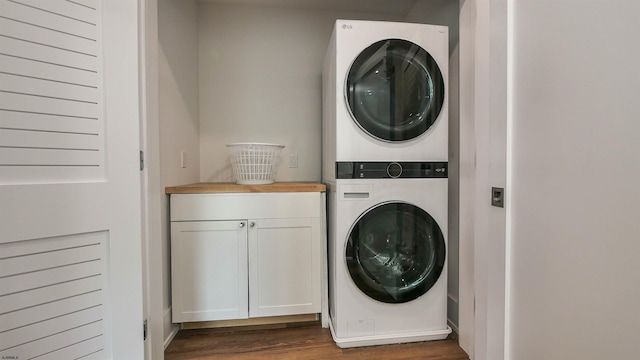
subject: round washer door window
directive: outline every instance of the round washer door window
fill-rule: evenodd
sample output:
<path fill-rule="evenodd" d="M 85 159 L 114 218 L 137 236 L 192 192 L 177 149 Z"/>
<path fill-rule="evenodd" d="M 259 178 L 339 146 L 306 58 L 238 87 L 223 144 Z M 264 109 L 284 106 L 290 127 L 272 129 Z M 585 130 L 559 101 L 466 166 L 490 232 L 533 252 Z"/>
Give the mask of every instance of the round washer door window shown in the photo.
<path fill-rule="evenodd" d="M 409 140 L 419 136 L 428 130 L 435 122 L 442 109 L 445 93 L 443 76 L 433 57 L 421 47 L 409 41 L 398 39 L 387 39 L 372 44 L 359 54 L 351 66 L 346 79 L 345 95 L 351 116 L 361 128 L 373 137 L 392 142 Z"/>
<path fill-rule="evenodd" d="M 426 293 L 435 283 L 440 276 L 444 267 L 446 256 L 445 242 L 441 229 L 432 217 L 425 211 L 413 205 L 402 202 L 388 202 L 376 206 L 366 211 L 353 226 L 349 233 L 345 254 L 348 270 L 352 279 L 360 290 L 373 299 L 387 303 L 404 303 L 415 299 Z"/>

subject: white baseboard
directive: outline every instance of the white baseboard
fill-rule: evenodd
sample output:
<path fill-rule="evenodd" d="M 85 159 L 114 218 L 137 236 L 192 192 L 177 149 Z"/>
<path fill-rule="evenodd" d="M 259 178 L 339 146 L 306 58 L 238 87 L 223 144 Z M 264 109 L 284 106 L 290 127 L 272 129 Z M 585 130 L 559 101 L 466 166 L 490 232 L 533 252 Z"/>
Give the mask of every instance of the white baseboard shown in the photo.
<path fill-rule="evenodd" d="M 273 328 L 278 328 L 285 327 L 287 324 L 305 322 L 317 322 L 319 319 L 319 314 L 315 313 L 310 314 L 265 317 L 231 320 L 221 320 L 207 321 L 189 322 L 181 323 L 179 327 L 183 330 L 196 329 L 239 327 L 264 326 L 273 326 Z"/>
<path fill-rule="evenodd" d="M 448 294 L 447 301 L 447 317 L 449 325 L 453 330 L 454 332 L 458 333 L 459 317 L 458 318 L 459 305 L 457 299 Z"/>
<path fill-rule="evenodd" d="M 448 321 L 448 324 L 449 326 L 455 334 L 459 334 L 459 330 L 456 324 L 454 324 L 450 321 Z"/>
<path fill-rule="evenodd" d="M 171 321 L 171 314 L 172 308 L 170 307 L 165 310 L 163 317 L 164 331 L 165 336 L 164 345 L 164 349 L 166 349 L 177 334 L 180 328 L 177 324 L 173 324 Z"/>

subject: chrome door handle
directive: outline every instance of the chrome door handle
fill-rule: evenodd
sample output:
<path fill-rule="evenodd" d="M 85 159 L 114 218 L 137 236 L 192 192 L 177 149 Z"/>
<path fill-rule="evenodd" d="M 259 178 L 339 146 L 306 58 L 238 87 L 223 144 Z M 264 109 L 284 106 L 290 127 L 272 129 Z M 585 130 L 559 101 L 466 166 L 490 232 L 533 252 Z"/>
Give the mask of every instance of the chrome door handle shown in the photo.
<path fill-rule="evenodd" d="M 240 222 L 239 226 L 241 227 L 239 228 L 243 228 L 245 225 L 245 223 L 244 222 Z"/>
<path fill-rule="evenodd" d="M 254 227 L 255 226 L 255 222 L 250 222 L 250 227 Z"/>

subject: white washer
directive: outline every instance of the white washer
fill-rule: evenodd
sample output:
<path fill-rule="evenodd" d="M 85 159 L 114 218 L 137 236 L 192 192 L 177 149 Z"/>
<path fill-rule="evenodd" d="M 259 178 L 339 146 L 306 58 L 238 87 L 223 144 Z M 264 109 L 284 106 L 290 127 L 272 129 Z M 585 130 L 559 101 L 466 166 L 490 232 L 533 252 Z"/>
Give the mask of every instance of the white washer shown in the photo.
<path fill-rule="evenodd" d="M 334 162 L 339 161 L 448 161 L 448 30 L 447 26 L 373 21 L 337 20 L 324 61 L 323 75 L 323 179 L 334 180 Z"/>
<path fill-rule="evenodd" d="M 334 182 L 326 182 L 328 194 L 328 245 L 330 326 L 332 335 L 337 345 L 344 348 L 349 347 L 444 339 L 451 331 L 447 324 L 447 164 L 441 162 L 421 164 L 419 172 L 431 174 L 432 178 L 360 179 L 338 179 Z M 364 164 L 365 176 L 374 174 L 377 170 L 365 171 L 370 164 Z M 395 163 L 388 163 L 387 172 L 394 172 Z M 354 173 L 358 172 L 361 164 L 354 164 Z M 411 176 L 410 171 L 401 169 L 401 173 Z"/>

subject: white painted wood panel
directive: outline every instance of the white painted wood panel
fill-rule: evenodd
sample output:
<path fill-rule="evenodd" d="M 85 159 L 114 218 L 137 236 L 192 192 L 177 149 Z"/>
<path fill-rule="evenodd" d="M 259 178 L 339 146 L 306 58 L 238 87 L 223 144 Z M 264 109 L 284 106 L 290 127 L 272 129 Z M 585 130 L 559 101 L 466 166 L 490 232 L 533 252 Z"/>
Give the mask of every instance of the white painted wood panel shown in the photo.
<path fill-rule="evenodd" d="M 310 313 L 319 313 L 321 309 L 321 292 L 320 265 L 321 247 L 319 223 L 319 218 L 307 219 L 300 218 L 296 219 L 262 219 L 250 220 L 249 237 L 249 317 L 276 316 Z"/>
<path fill-rule="evenodd" d="M 84 310 L 80 310 L 46 319 L 47 327 L 25 326 L 12 330 L 7 336 L 7 343 L 19 343 L 25 339 L 41 339 L 51 335 L 48 328 L 55 329 L 71 329 L 80 327 L 87 324 L 92 324 L 104 321 L 103 317 L 104 308 L 101 306 L 95 306 Z"/>
<path fill-rule="evenodd" d="M 171 232 L 173 323 L 210 320 L 240 319 L 248 317 L 247 229 L 246 221 L 202 221 L 198 222 L 173 222 Z"/>
<path fill-rule="evenodd" d="M 90 20 L 95 17 L 95 11 L 98 5 L 96 1 L 87 1 L 84 5 L 86 6 L 77 6 L 81 4 L 73 0 L 54 1 L 30 0 L 9 0 L 15 3 L 36 10 L 46 12 L 73 20 L 92 25 L 95 25 L 95 21 Z"/>
<path fill-rule="evenodd" d="M 171 221 L 220 220 L 259 218 L 285 218 L 308 217 L 320 217 L 321 210 L 317 203 L 321 193 L 315 192 L 297 192 L 295 193 L 244 193 L 222 194 L 179 194 L 171 196 Z"/>
<path fill-rule="evenodd" d="M 3 289 L 3 293 L 8 294 L 27 290 L 31 287 L 36 288 L 48 285 L 54 283 L 60 283 L 76 279 L 76 273 L 90 274 L 86 276 L 96 276 L 100 274 L 99 262 L 95 261 L 87 261 L 50 269 L 43 273 L 38 272 L 22 273 L 20 282 L 13 281 L 8 277 L 0 277 L 0 289 Z"/>
<path fill-rule="evenodd" d="M 73 308 L 69 308 L 69 303 L 61 302 L 51 302 L 34 308 L 30 308 L 28 312 L 12 312 L 2 315 L 4 324 L 2 327 L 3 331 L 7 331 L 7 334 L 3 333 L 3 338 L 0 342 L 10 348 L 9 338 L 10 334 L 8 331 L 16 330 L 22 327 L 31 326 L 35 329 L 39 326 L 44 326 L 49 327 L 48 321 L 69 315 L 75 312 L 85 314 L 89 310 L 97 307 L 99 311 L 103 312 L 102 306 L 106 306 L 101 301 L 101 294 L 95 292 L 75 299 L 73 304 Z M 3 346 L 3 355 L 11 352 L 6 351 L 6 347 Z"/>
<path fill-rule="evenodd" d="M 36 357 L 61 359 L 68 355 L 76 358 L 99 352 L 105 355 L 108 322 L 106 318 L 107 285 L 106 256 L 108 237 L 106 232 L 61 237 L 0 244 L 0 325 L 0 355 L 4 358 L 18 357 L 27 359 Z"/>
<path fill-rule="evenodd" d="M 139 139 L 138 48 L 138 3 L 129 1 L 0 0 L 0 230 L 0 357 L 7 359 L 138 359 L 143 357 L 141 283 Z M 89 167 L 72 164 L 83 150 L 94 157 Z"/>
<path fill-rule="evenodd" d="M 3 146 L 13 146 L 17 147 L 21 146 L 38 148 L 51 147 L 63 149 L 97 150 L 96 141 L 103 139 L 96 136 L 85 135 L 80 137 L 78 133 L 50 132 L 43 131 L 35 132 L 27 132 L 20 130 L 8 130 L 2 129 L 2 134 L 7 137 L 3 141 Z M 68 146 L 71 142 L 74 146 Z M 29 136 L 25 135 L 26 132 Z"/>
<path fill-rule="evenodd" d="M 92 121 L 97 121 L 100 119 L 98 111 L 100 110 L 96 101 L 89 102 L 83 101 L 78 101 L 61 94 L 54 96 L 39 95 L 39 90 L 35 89 L 30 92 L 21 92 L 1 91 L 2 95 L 0 98 L 0 108 L 17 111 L 22 111 L 31 113 L 46 114 L 50 116 L 55 116 L 86 119 Z"/>
<path fill-rule="evenodd" d="M 62 94 L 71 101 L 83 101 L 89 103 L 97 103 L 100 95 L 96 86 L 83 86 L 60 81 L 46 80 L 39 78 L 13 75 L 8 73 L 0 73 L 0 88 L 4 91 L 9 91 L 19 93 L 32 93 L 39 96 L 58 97 Z"/>
<path fill-rule="evenodd" d="M 97 54 L 93 53 L 86 53 L 51 45 L 47 38 L 37 39 L 40 41 L 22 39 L 3 33 L 0 39 L 0 48 L 4 55 L 24 60 L 44 63 L 53 66 L 65 67 L 73 70 L 84 71 L 94 73 L 98 73 L 98 61 Z M 42 48 L 46 48 L 46 52 L 42 52 Z M 93 51 L 96 51 L 95 43 Z"/>
<path fill-rule="evenodd" d="M 44 81 L 54 81 L 71 84 L 78 86 L 91 87 L 97 88 L 98 74 L 90 71 L 80 71 L 69 67 L 52 65 L 45 62 L 18 58 L 13 56 L 0 55 L 0 73 L 16 76 L 20 78 L 32 78 Z"/>
<path fill-rule="evenodd" d="M 101 157 L 97 149 L 67 148 L 35 148 L 20 146 L 15 148 L 11 148 L 7 147 L 0 152 L 0 159 L 7 167 L 12 165 L 17 166 L 25 166 L 43 168 L 51 166 L 62 167 L 98 168 Z"/>
<path fill-rule="evenodd" d="M 105 335 L 102 331 L 103 324 L 97 322 L 74 328 L 62 330 L 58 333 L 53 334 L 42 339 L 37 339 L 37 346 L 33 343 L 25 343 L 12 349 L 26 359 L 42 358 L 55 359 L 77 359 L 98 351 L 104 351 L 104 339 Z M 82 346 L 86 342 L 93 340 L 101 340 L 95 346 L 89 349 L 84 348 L 74 349 L 78 345 Z M 63 357 L 63 353 L 69 354 L 72 358 L 67 358 Z"/>
<path fill-rule="evenodd" d="M 100 17 L 97 5 L 94 10 L 66 1 L 10 0 L 6 0 L 1 2 L 0 9 L 4 17 L 10 21 L 19 23 L 33 27 L 41 28 L 79 38 L 95 41 L 99 32 L 97 29 Z"/>
<path fill-rule="evenodd" d="M 0 170 L 0 183 L 9 184 L 30 183 L 44 179 L 51 181 L 61 181 L 95 180 L 104 177 L 105 147 L 102 90 L 102 53 L 100 13 L 96 2 L 89 6 L 67 1 L 4 0 L 0 4 L 0 81 Z"/>
<path fill-rule="evenodd" d="M 74 134 L 88 136 L 97 136 L 101 134 L 102 125 L 95 121 L 87 121 L 83 119 L 71 118 L 64 118 L 44 117 L 38 114 L 33 114 L 21 112 L 12 112 L 4 116 L 0 116 L 0 127 L 3 130 L 14 130 L 68 134 Z"/>

